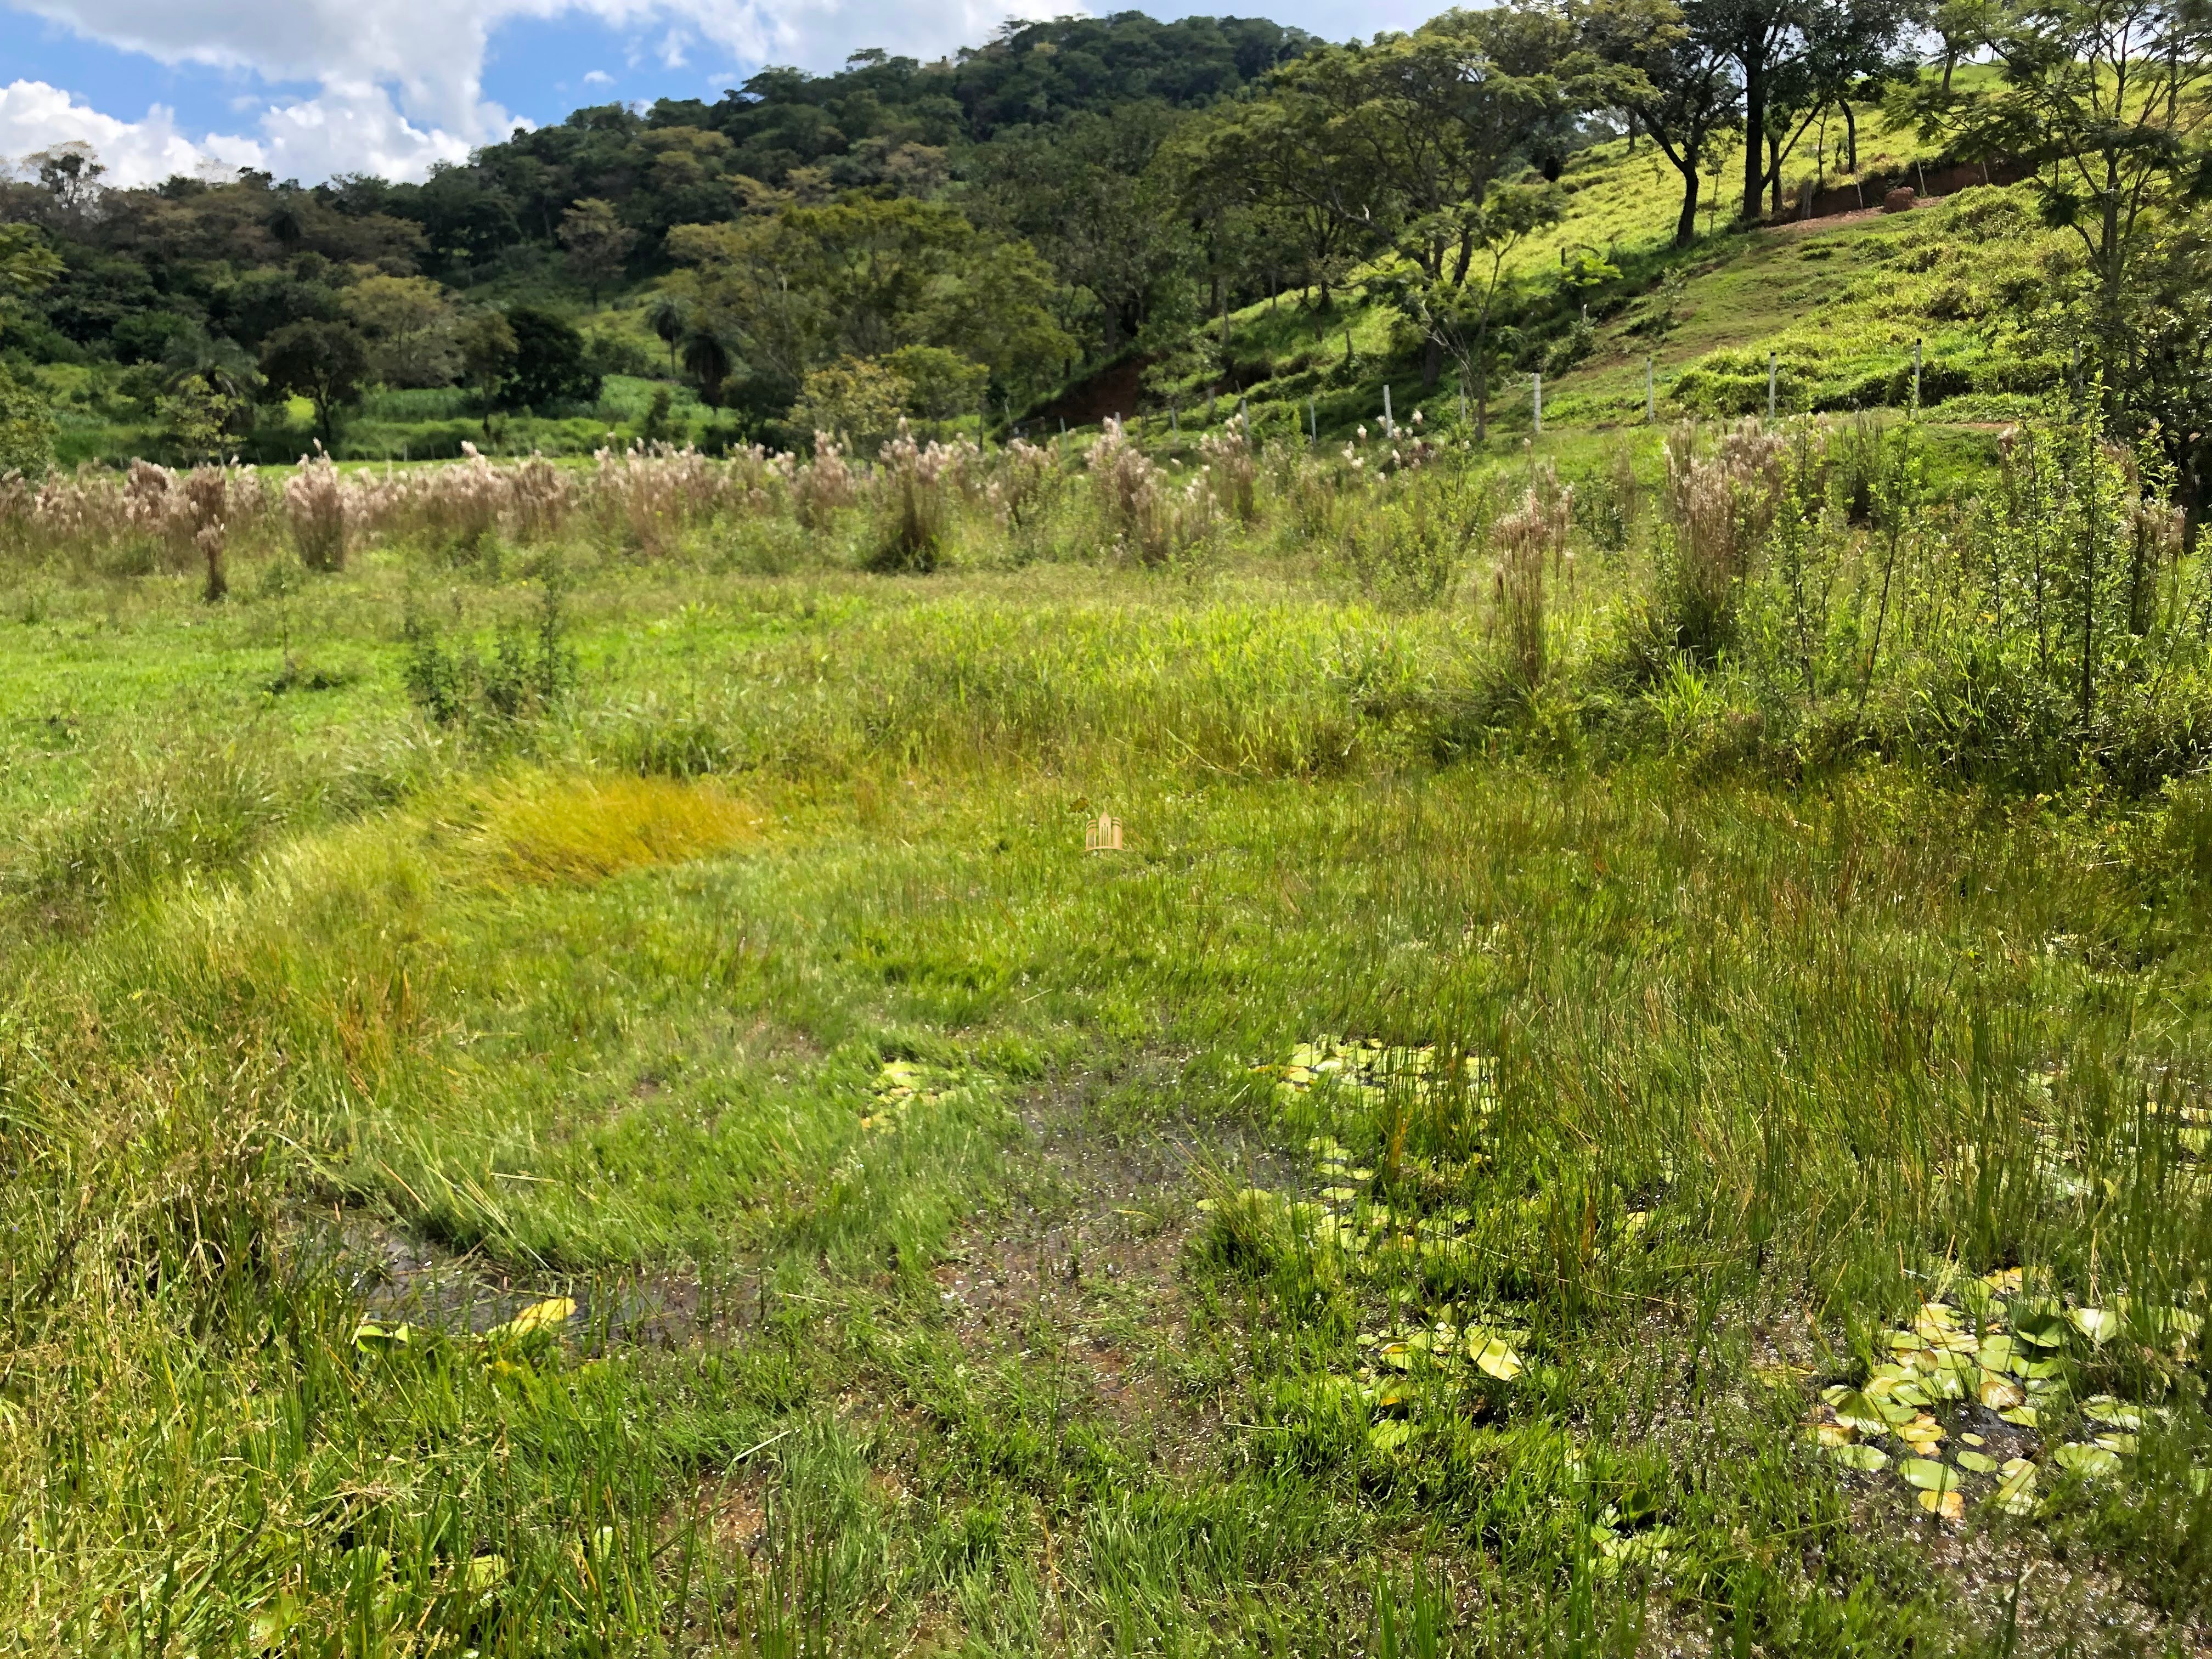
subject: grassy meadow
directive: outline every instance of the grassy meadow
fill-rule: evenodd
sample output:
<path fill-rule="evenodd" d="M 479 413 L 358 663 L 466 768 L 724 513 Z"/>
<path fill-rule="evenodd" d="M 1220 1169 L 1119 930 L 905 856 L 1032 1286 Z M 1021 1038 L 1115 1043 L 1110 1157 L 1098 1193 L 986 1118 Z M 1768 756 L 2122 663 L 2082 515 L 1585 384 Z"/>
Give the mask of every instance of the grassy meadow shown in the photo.
<path fill-rule="evenodd" d="M 1476 451 L 1440 412 L 1426 430 L 1336 445 L 908 447 L 878 460 L 639 453 L 597 464 L 85 478 L 0 502 L 0 1650 L 11 1654 L 2124 1654 L 2197 1651 L 2212 1618 L 2212 1446 L 2197 1363 L 2212 1241 L 2205 896 L 2212 864 L 2205 568 L 2154 495 L 2071 415 L 2013 434 L 1840 416 L 1778 426 L 1585 429 Z M 1085 851 L 1101 813 L 1120 821 L 1120 851 Z"/>

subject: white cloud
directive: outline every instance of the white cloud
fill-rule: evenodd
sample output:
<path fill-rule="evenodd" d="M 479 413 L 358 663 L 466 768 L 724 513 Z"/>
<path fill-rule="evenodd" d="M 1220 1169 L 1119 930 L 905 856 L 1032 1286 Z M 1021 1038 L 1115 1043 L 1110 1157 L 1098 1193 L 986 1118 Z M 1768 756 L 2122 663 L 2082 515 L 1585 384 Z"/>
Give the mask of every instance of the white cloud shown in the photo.
<path fill-rule="evenodd" d="M 612 84 L 614 77 L 603 70 L 593 70 L 587 72 L 582 78 L 584 84 L 591 86 Z"/>
<path fill-rule="evenodd" d="M 156 104 L 137 122 L 114 118 L 43 82 L 18 81 L 0 88 L 0 158 L 21 159 L 46 148 L 74 141 L 88 144 L 106 167 L 107 182 L 125 185 L 151 183 L 174 174 L 226 176 L 244 166 L 266 169 L 280 177 L 318 179 L 341 172 L 371 172 L 394 177 L 420 177 L 434 161 L 463 159 L 471 147 L 467 141 L 438 130 L 422 131 L 403 118 L 386 89 L 372 84 L 332 80 L 315 97 L 273 105 L 258 99 L 259 137 L 212 133 L 190 137 L 178 128 L 172 111 Z"/>
<path fill-rule="evenodd" d="M 1042 17 L 1082 9 L 1064 0 L 937 0 L 921 6 L 860 0 L 17 0 L 28 9 L 88 39 L 175 65 L 191 65 L 318 88 L 312 96 L 288 101 L 259 100 L 255 137 L 186 137 L 158 106 L 137 123 L 117 119 L 40 82 L 15 82 L 0 106 L 0 154 L 16 154 L 74 137 L 94 144 L 118 181 L 164 176 L 178 156 L 214 156 L 312 180 L 341 170 L 420 178 L 433 162 L 506 137 L 518 123 L 482 90 L 483 63 L 495 30 L 576 14 L 632 35 L 654 31 L 653 57 L 678 67 L 698 47 L 751 64 L 776 61 L 828 70 L 863 46 L 929 58 L 983 39 L 1009 16 Z"/>
<path fill-rule="evenodd" d="M 91 146 L 117 183 L 137 183 L 179 173 L 191 174 L 262 164 L 263 149 L 251 140 L 213 134 L 196 143 L 178 131 L 171 112 L 157 104 L 138 122 L 122 121 L 74 100 L 67 92 L 41 82 L 19 80 L 0 88 L 0 156 L 22 157 L 52 146 L 76 141 Z"/>

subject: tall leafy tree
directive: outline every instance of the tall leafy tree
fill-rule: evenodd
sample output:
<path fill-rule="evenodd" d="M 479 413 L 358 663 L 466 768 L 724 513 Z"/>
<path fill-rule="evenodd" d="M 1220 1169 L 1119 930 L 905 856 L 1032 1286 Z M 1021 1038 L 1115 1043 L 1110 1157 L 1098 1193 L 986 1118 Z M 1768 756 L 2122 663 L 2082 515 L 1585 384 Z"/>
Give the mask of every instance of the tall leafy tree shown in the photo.
<path fill-rule="evenodd" d="M 787 204 L 776 212 L 732 224 L 680 227 L 671 235 L 672 249 L 691 267 L 684 287 L 700 326 L 731 345 L 745 368 L 788 401 L 812 370 L 842 358 L 877 359 L 908 344 L 935 344 L 961 350 L 1013 387 L 1048 374 L 1073 348 L 1051 314 L 1052 274 L 1025 242 L 988 237 L 951 205 L 854 196 L 822 207 Z"/>
<path fill-rule="evenodd" d="M 574 203 L 563 215 L 558 235 L 574 273 L 589 289 L 592 306 L 596 309 L 602 289 L 622 275 L 626 260 L 637 239 L 635 232 L 622 222 L 613 202 L 592 197 Z"/>
<path fill-rule="evenodd" d="M 1239 204 L 1263 214 L 1285 243 L 1301 284 L 1318 288 L 1322 308 L 1354 261 L 1382 240 L 1392 216 L 1386 183 L 1366 146 L 1352 143 L 1329 103 L 1305 87 L 1285 85 L 1267 96 L 1230 104 L 1191 122 L 1166 151 L 1163 161 L 1182 200 L 1200 210 L 1213 204 Z"/>
<path fill-rule="evenodd" d="M 455 336 L 458 317 L 443 289 L 431 278 L 380 275 L 360 280 L 339 292 L 340 308 L 370 339 L 372 368 L 385 384 L 399 386 L 434 386 L 451 384 L 459 364 Z"/>
<path fill-rule="evenodd" d="M 1580 20 L 1587 47 L 1615 71 L 1601 82 L 1601 98 L 1650 139 L 1681 178 L 1682 191 L 1674 236 L 1675 246 L 1687 246 L 1694 239 L 1701 193 L 1701 168 L 1717 137 L 1741 123 L 1735 56 L 1717 30 L 1692 27 L 1684 6 L 1673 0 L 1592 0 Z"/>
<path fill-rule="evenodd" d="M 260 369 L 270 390 L 276 394 L 304 397 L 313 403 L 318 428 L 326 449 L 334 442 L 337 411 L 357 402 L 371 373 L 368 351 L 359 332 L 343 323 L 305 320 L 286 325 L 271 334 L 263 346 Z"/>
<path fill-rule="evenodd" d="M 1042 255 L 1080 305 L 1064 313 L 1068 323 L 1097 327 L 1100 349 L 1109 357 L 1141 332 L 1163 305 L 1171 307 L 1194 262 L 1195 250 L 1188 224 L 1176 210 L 1173 177 L 1154 167 L 1181 118 L 1164 103 L 1149 100 L 1130 105 L 1110 117 L 1085 111 L 1050 126 L 1021 126 L 1004 131 L 973 154 L 965 206 L 981 227 L 1024 240 Z"/>
<path fill-rule="evenodd" d="M 490 414 L 501 388 L 512 371 L 519 353 L 518 338 L 505 313 L 488 307 L 472 313 L 458 325 L 457 338 L 463 381 L 478 394 L 483 428 L 487 439 L 490 434 Z"/>
<path fill-rule="evenodd" d="M 1561 218 L 1560 192 L 1546 184 L 1523 184 L 1498 187 L 1485 198 L 1474 224 L 1477 246 L 1482 257 L 1476 263 L 1477 279 L 1449 285 L 1402 276 L 1383 282 L 1429 341 L 1452 357 L 1474 391 L 1478 438 L 1486 438 L 1489 378 L 1499 356 L 1494 323 L 1508 255 L 1529 235 Z"/>
<path fill-rule="evenodd" d="M 2131 262 L 2165 211 L 2212 187 L 2212 149 L 2206 145 L 2212 77 L 2212 9 L 2201 0 L 2029 0 L 1985 10 L 1979 24 L 1981 39 L 2003 71 L 1993 82 L 1966 95 L 1920 101 L 1932 125 L 1983 153 L 2035 157 L 2038 167 L 2031 182 L 2048 222 L 2072 229 L 2087 257 L 2094 292 L 2088 333 L 2100 363 L 2116 377 L 2128 359 L 2127 313 Z"/>
<path fill-rule="evenodd" d="M 1346 159 L 1374 188 L 1347 195 L 1331 210 L 1363 227 L 1381 228 L 1412 272 L 1393 286 L 1417 318 L 1457 314 L 1478 255 L 1491 242 L 1492 193 L 1536 163 L 1558 160 L 1580 94 L 1576 79 L 1594 66 L 1578 50 L 1572 24 L 1564 9 L 1522 3 L 1484 11 L 1449 10 L 1408 34 L 1379 36 L 1372 44 L 1319 50 L 1285 67 L 1273 80 L 1284 94 L 1310 105 L 1306 130 L 1325 136 L 1329 152 Z M 1446 338 L 1430 331 L 1424 381 L 1433 384 L 1449 346 Z"/>
<path fill-rule="evenodd" d="M 1779 64 L 1769 82 L 1764 122 L 1756 131 L 1764 148 L 1764 182 L 1776 215 L 1781 213 L 1784 165 L 1814 122 L 1830 108 L 1840 109 L 1845 118 L 1854 166 L 1856 149 L 1854 102 L 1875 94 L 1884 83 L 1917 75 L 1917 60 L 1914 50 L 1923 15 L 1920 0 L 1818 0 L 1802 8 L 1796 19 L 1796 50 Z"/>
<path fill-rule="evenodd" d="M 542 307 L 518 306 L 508 308 L 505 317 L 516 346 L 512 366 L 501 392 L 507 404 L 542 410 L 551 405 L 594 402 L 599 396 L 602 380 L 588 364 L 583 337 L 559 313 Z"/>
<path fill-rule="evenodd" d="M 1683 9 L 1692 30 L 1727 52 L 1734 59 L 1741 89 L 1744 145 L 1741 215 L 1748 221 L 1761 214 L 1769 162 L 1765 137 L 1770 123 L 1786 112 L 1786 102 L 1778 108 L 1777 93 L 1786 88 L 1790 74 L 1801 64 L 1806 48 L 1806 0 L 1691 0 Z"/>

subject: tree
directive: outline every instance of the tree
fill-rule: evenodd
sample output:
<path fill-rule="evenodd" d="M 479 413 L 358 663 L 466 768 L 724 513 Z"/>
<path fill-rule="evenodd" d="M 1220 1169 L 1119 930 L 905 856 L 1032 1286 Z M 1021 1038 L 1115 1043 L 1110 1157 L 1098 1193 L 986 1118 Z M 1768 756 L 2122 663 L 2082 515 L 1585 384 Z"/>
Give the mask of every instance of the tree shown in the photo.
<path fill-rule="evenodd" d="M 902 379 L 908 387 L 907 412 L 927 419 L 943 422 L 975 412 L 986 393 L 991 369 L 948 348 L 929 345 L 908 345 L 889 354 L 883 361 L 884 366 Z"/>
<path fill-rule="evenodd" d="M 1563 153 L 1582 77 L 1601 66 L 1578 51 L 1565 13 L 1540 4 L 1522 3 L 1478 12 L 1448 10 L 1410 34 L 1379 36 L 1371 46 L 1328 48 L 1302 58 L 1277 73 L 1273 84 L 1316 103 L 1333 143 L 1374 182 L 1385 202 L 1390 246 L 1419 272 L 1414 283 L 1437 315 L 1454 311 L 1486 234 L 1486 206 L 1494 190 L 1515 173 Z M 1435 383 L 1446 343 L 1432 333 L 1424 366 L 1425 384 Z M 1341 211 L 1362 216 L 1373 210 L 1348 201 Z"/>
<path fill-rule="evenodd" d="M 156 402 L 156 413 L 165 435 L 189 465 L 220 464 L 232 436 L 245 423 L 246 402 L 198 374 L 187 375 Z"/>
<path fill-rule="evenodd" d="M 1765 140 L 1778 79 L 1797 64 L 1804 48 L 1804 0 L 1687 0 L 1683 13 L 1692 33 L 1725 51 L 1734 60 L 1741 81 L 1744 148 L 1741 215 L 1747 221 L 1760 216 L 1768 166 Z"/>
<path fill-rule="evenodd" d="M 1650 137 L 1682 179 L 1682 198 L 1674 245 L 1685 247 L 1694 240 L 1701 186 L 1701 169 L 1715 137 L 1740 121 L 1735 58 L 1723 40 L 1686 26 L 1683 7 L 1673 0 L 1594 0 L 1582 19 L 1583 40 L 1600 58 L 1620 72 L 1603 82 L 1605 100 Z"/>
<path fill-rule="evenodd" d="M 849 356 L 809 374 L 792 411 L 791 421 L 803 434 L 822 434 L 865 453 L 890 438 L 913 397 L 914 387 L 901 374 L 885 363 Z"/>
<path fill-rule="evenodd" d="M 2131 258 L 2163 214 L 2212 184 L 2212 155 L 2204 145 L 2208 83 L 2212 82 L 2212 14 L 2200 0 L 2030 0 L 2009 9 L 1984 14 L 1981 37 L 2004 71 L 1996 83 L 1965 97 L 1920 101 L 1927 122 L 1982 153 L 2039 157 L 2031 183 L 2047 222 L 2073 230 L 2087 257 L 2094 296 L 2088 332 L 2099 367 L 2107 371 L 2108 390 L 2117 394 L 2130 353 L 2126 324 Z"/>
<path fill-rule="evenodd" d="M 334 445 L 336 411 L 357 402 L 369 375 L 368 355 L 360 333 L 349 325 L 308 320 L 289 324 L 274 332 L 264 344 L 260 368 L 270 389 L 278 395 L 306 397 L 313 404 L 319 431 L 326 449 Z"/>
<path fill-rule="evenodd" d="M 105 191 L 100 181 L 108 171 L 89 143 L 73 139 L 26 156 L 22 166 L 51 199 L 50 222 L 76 223 L 85 217 Z"/>
<path fill-rule="evenodd" d="M 55 425 L 45 400 L 30 389 L 21 385 L 0 364 L 0 479 L 16 475 L 36 480 L 43 477 L 53 466 Z"/>
<path fill-rule="evenodd" d="M 2163 222 L 2133 255 L 2118 338 L 2124 355 L 2112 376 L 2126 399 L 2124 428 L 2140 444 L 2155 446 L 2174 469 L 2177 497 L 2195 524 L 2202 523 L 2212 501 L 2212 240 L 2200 221 L 2177 218 Z"/>
<path fill-rule="evenodd" d="M 785 205 L 775 213 L 731 224 L 679 227 L 670 234 L 671 250 L 691 265 L 684 285 L 697 327 L 732 348 L 755 377 L 769 382 L 787 401 L 815 369 L 844 357 L 878 359 L 907 344 L 936 344 L 960 350 L 1016 384 L 1048 374 L 1073 348 L 1050 312 L 1051 274 L 1025 242 L 988 237 L 955 209 L 945 204 L 853 197 L 825 206 Z"/>
<path fill-rule="evenodd" d="M 683 297 L 676 292 L 664 289 L 655 294 L 647 313 L 648 325 L 669 349 L 671 371 L 675 370 L 678 349 L 690 325 L 690 310 Z"/>
<path fill-rule="evenodd" d="M 621 222 L 614 204 L 603 198 L 588 198 L 573 204 L 562 218 L 559 236 L 573 270 L 590 289 L 592 307 L 597 308 L 602 287 L 621 275 L 629 253 L 636 240 L 636 233 Z"/>
<path fill-rule="evenodd" d="M 1797 52 L 1776 69 L 1768 86 L 1765 119 L 1759 133 L 1765 147 L 1765 182 L 1776 215 L 1781 211 L 1784 163 L 1808 130 L 1830 107 L 1840 108 L 1845 117 L 1854 170 L 1856 149 L 1853 101 L 1888 80 L 1918 76 L 1913 47 L 1920 18 L 1919 0 L 1818 0 L 1803 7 L 1797 18 Z"/>
<path fill-rule="evenodd" d="M 541 411 L 555 404 L 593 403 L 599 396 L 600 379 L 586 363 L 585 342 L 579 331 L 556 313 L 538 307 L 514 307 L 505 315 L 517 348 L 513 367 L 501 390 L 502 399 L 509 407 L 524 406 Z"/>
<path fill-rule="evenodd" d="M 1936 32 L 1941 43 L 1942 75 L 1938 91 L 1946 97 L 1951 93 L 1954 73 L 1957 64 L 1980 43 L 1982 15 L 1987 8 L 1985 0 L 1940 0 L 1928 15 L 1928 26 Z"/>
<path fill-rule="evenodd" d="M 1334 118 L 1328 101 L 1293 85 L 1266 97 L 1237 102 L 1189 124 L 1163 155 L 1186 207 L 1201 214 L 1216 206 L 1245 206 L 1262 213 L 1279 239 L 1292 246 L 1300 283 L 1318 289 L 1322 310 L 1328 309 L 1330 292 L 1356 258 L 1382 241 L 1391 210 L 1385 179 L 1375 170 L 1370 149 L 1346 143 L 1347 130 Z"/>
<path fill-rule="evenodd" d="M 1449 353 L 1474 385 L 1478 438 L 1486 438 L 1489 371 L 1496 356 L 1492 325 L 1507 257 L 1530 234 L 1557 222 L 1562 215 L 1559 191 L 1547 184 L 1501 186 L 1486 198 L 1474 224 L 1478 247 L 1486 256 L 1480 283 L 1434 283 L 1401 278 L 1398 301 L 1430 340 Z"/>
<path fill-rule="evenodd" d="M 682 344 L 683 369 L 698 385 L 701 399 L 711 407 L 720 405 L 726 384 L 734 367 L 731 354 L 719 335 L 710 328 L 695 327 L 684 336 Z"/>
<path fill-rule="evenodd" d="M 159 368 L 165 390 L 173 391 L 196 377 L 215 392 L 234 401 L 241 410 L 263 388 L 254 359 L 228 337 L 209 337 L 204 331 L 196 330 L 171 342 Z"/>
<path fill-rule="evenodd" d="M 471 313 L 459 325 L 457 338 L 462 375 L 466 384 L 478 394 L 485 435 L 490 436 L 490 411 L 517 359 L 518 339 L 505 314 L 487 307 Z"/>
<path fill-rule="evenodd" d="M 64 270 L 64 262 L 32 226 L 18 224 L 0 224 L 0 332 L 19 315 L 22 301 L 49 288 Z"/>
<path fill-rule="evenodd" d="M 372 367 L 380 380 L 396 386 L 437 386 L 451 384 L 459 367 L 459 351 L 456 336 L 457 315 L 442 287 L 430 277 L 385 276 L 366 277 L 340 293 L 340 307 L 370 340 Z"/>

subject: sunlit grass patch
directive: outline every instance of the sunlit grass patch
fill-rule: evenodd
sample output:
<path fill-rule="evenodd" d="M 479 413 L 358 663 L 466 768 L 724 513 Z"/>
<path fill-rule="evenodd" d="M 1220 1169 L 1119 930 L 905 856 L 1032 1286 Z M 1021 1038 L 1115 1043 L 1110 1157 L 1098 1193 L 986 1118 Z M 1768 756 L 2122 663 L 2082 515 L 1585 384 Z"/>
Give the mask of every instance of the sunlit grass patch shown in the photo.
<path fill-rule="evenodd" d="M 488 796 L 481 842 L 500 869 L 530 881 L 582 883 L 606 879 L 632 868 L 679 863 L 721 853 L 757 839 L 762 815 L 715 784 L 613 775 L 580 776 L 571 775 L 535 779 L 501 788 Z"/>

